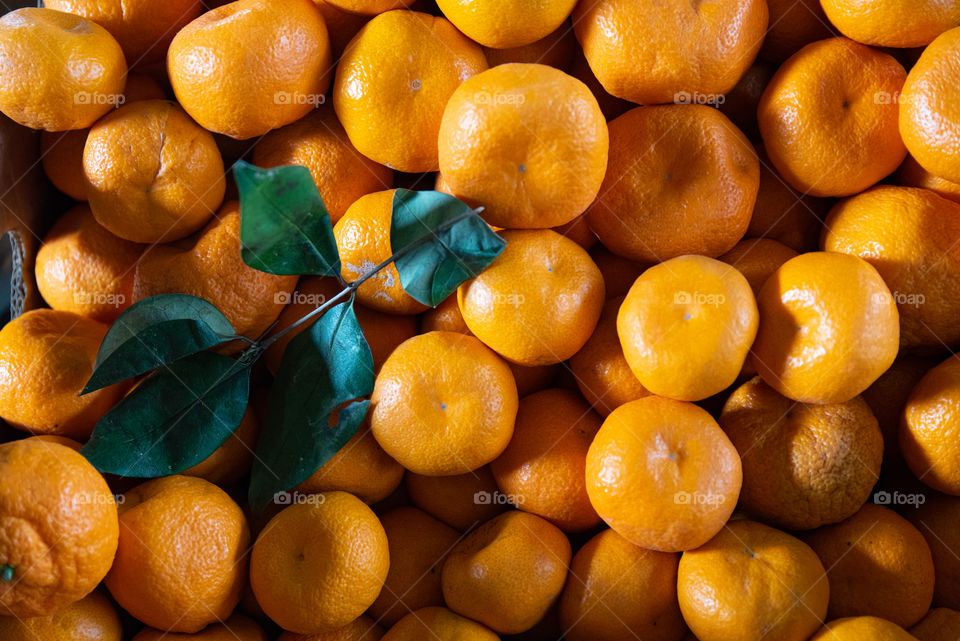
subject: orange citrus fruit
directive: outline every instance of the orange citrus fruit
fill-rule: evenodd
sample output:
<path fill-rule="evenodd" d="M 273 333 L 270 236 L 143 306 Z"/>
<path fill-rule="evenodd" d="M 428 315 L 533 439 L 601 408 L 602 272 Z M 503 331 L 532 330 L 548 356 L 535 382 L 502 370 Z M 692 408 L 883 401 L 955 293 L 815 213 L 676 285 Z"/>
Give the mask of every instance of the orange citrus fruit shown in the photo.
<path fill-rule="evenodd" d="M 407 469 L 420 474 L 442 476 L 467 473 L 490 462 L 503 452 L 512 437 L 518 401 L 514 379 L 507 365 L 491 350 L 474 337 L 450 332 L 431 332 L 408 339 L 391 354 L 377 376 L 371 400 L 370 420 L 373 434 L 385 451 Z"/>
<path fill-rule="evenodd" d="M 797 251 L 775 240 L 768 238 L 750 238 L 740 242 L 729 251 L 717 259 L 732 266 L 742 273 L 747 280 L 753 292 L 757 294 L 766 280 L 786 261 L 798 255 Z"/>
<path fill-rule="evenodd" d="M 24 7 L 0 16 L 0 57 L 4 62 L 4 80 L 0 85 L 0 111 L 16 122 L 27 127 L 49 131 L 61 131 L 86 128 L 121 102 L 127 67 L 121 47 L 109 32 L 102 27 L 81 17 L 48 8 Z"/>
<path fill-rule="evenodd" d="M 709 3 L 706 12 L 699 2 L 676 0 L 652 3 L 629 0 L 585 0 L 578 3 L 573 15 L 575 30 L 591 68 L 605 89 L 615 96 L 641 104 L 681 102 L 683 97 L 713 97 L 728 93 L 751 64 L 759 51 L 768 22 L 767 2 L 755 0 L 724 0 Z"/>
<path fill-rule="evenodd" d="M 522 511 L 510 511 L 487 522 L 466 536 L 450 553 L 443 567 L 441 577 L 443 593 L 447 606 L 455 612 L 479 622 L 502 634 L 515 634 L 528 630 L 541 620 L 562 591 L 571 557 L 571 546 L 563 532 L 540 517 Z"/>
<path fill-rule="evenodd" d="M 867 616 L 838 619 L 830 622 L 809 640 L 812 641 L 860 641 L 867 638 L 873 641 L 916 641 L 914 637 L 899 626 L 883 618 Z"/>
<path fill-rule="evenodd" d="M 672 552 L 694 548 L 707 542 L 723 527 L 734 510 L 742 479 L 740 458 L 734 446 L 709 414 L 693 404 L 655 396 L 649 396 L 620 406 L 607 417 L 589 448 L 586 467 L 587 490 L 591 503 L 604 521 L 614 530 L 636 545 L 650 549 Z"/>
<path fill-rule="evenodd" d="M 929 172 L 920 165 L 913 156 L 908 154 L 907 158 L 903 162 L 894 177 L 896 183 L 904 186 L 921 188 L 936 192 L 939 195 L 955 202 L 960 202 L 960 184 L 944 179 Z"/>
<path fill-rule="evenodd" d="M 235 613 L 223 622 L 216 622 L 195 633 L 171 633 L 150 628 L 146 628 L 134 637 L 132 641 L 267 641 L 267 636 L 259 624 L 253 620 L 241 614 Z"/>
<path fill-rule="evenodd" d="M 756 339 L 751 349 L 752 361 L 763 380 L 780 393 L 794 400 L 811 403 L 843 403 L 861 393 L 891 365 L 899 349 L 899 318 L 893 297 L 875 268 L 856 256 L 823 252 L 810 252 L 790 259 L 768 278 L 757 297 L 760 321 Z"/>
<path fill-rule="evenodd" d="M 419 641 L 424 638 L 439 641 L 499 641 L 500 637 L 486 627 L 443 607 L 434 606 L 424 608 L 410 613 L 393 626 L 382 638 L 388 641 Z"/>
<path fill-rule="evenodd" d="M 406 172 L 424 172 L 437 170 L 437 137 L 445 105 L 458 86 L 472 76 L 486 70 L 487 63 L 481 48 L 462 34 L 447 19 L 413 11 L 398 10 L 381 13 L 368 22 L 351 41 L 338 64 L 333 92 L 333 106 L 351 142 L 365 156 L 391 168 Z"/>
<path fill-rule="evenodd" d="M 926 497 L 925 502 L 916 509 L 908 512 L 908 516 L 927 541 L 933 558 L 935 582 L 933 605 L 960 610 L 960 558 L 956 553 L 960 540 L 960 498 L 938 494 Z"/>
<path fill-rule="evenodd" d="M 12 616 L 0 616 L 0 634 L 5 641 L 122 641 L 123 637 L 120 620 L 114 607 L 107 598 L 98 592 L 92 592 L 85 597 L 47 616 L 36 616 L 23 619 Z"/>
<path fill-rule="evenodd" d="M 898 132 L 898 97 L 906 76 L 904 69 L 892 56 L 845 38 L 832 38 L 808 44 L 782 64 L 766 88 L 758 107 L 758 121 L 766 151 L 780 175 L 798 191 L 816 196 L 847 196 L 864 190 L 893 172 L 905 158 L 906 150 Z"/>
<path fill-rule="evenodd" d="M 877 421 L 866 402 L 860 397 L 836 404 L 807 404 L 795 402 L 779 394 L 756 376 L 738 388 L 727 401 L 719 418 L 720 425 L 740 453 L 744 473 L 739 506 L 767 523 L 792 530 L 816 528 L 824 524 L 838 522 L 854 514 L 867 500 L 879 476 L 883 450 L 883 440 Z"/>
<path fill-rule="evenodd" d="M 919 641 L 952 641 L 960 636 L 960 612 L 947 608 L 932 608 L 922 620 L 908 631 Z"/>
<path fill-rule="evenodd" d="M 208 11 L 179 30 L 170 45 L 167 55 L 167 71 L 177 99 L 190 116 L 205 129 L 239 139 L 249 139 L 293 122 L 310 112 L 321 100 L 329 85 L 331 56 L 328 32 L 322 15 L 311 0 L 237 0 Z"/>
<path fill-rule="evenodd" d="M 827 613 L 829 589 L 823 565 L 810 547 L 788 534 L 757 522 L 741 520 L 730 523 L 706 544 L 681 556 L 678 571 L 678 593 L 680 607 L 687 625 L 700 641 L 720 641 L 770 638 L 785 641 L 806 641 L 819 627 Z"/>
<path fill-rule="evenodd" d="M 745 136 L 718 110 L 702 105 L 666 105 L 632 109 L 610 123 L 610 161 L 598 197 L 588 210 L 588 222 L 602 243 L 614 253 L 641 262 L 654 263 L 685 254 L 719 255 L 731 249 L 745 235 L 757 194 L 759 182 L 759 165 L 756 155 Z"/>
<path fill-rule="evenodd" d="M 573 356 L 586 342 L 595 329 L 604 302 L 604 287 L 601 274 L 587 252 L 574 242 L 550 230 L 506 230 L 500 233 L 507 242 L 506 248 L 483 273 L 461 285 L 458 291 L 459 307 L 468 328 L 483 342 L 509 361 L 526 366 L 555 364 Z"/>
<path fill-rule="evenodd" d="M 120 383 L 80 396 L 81 391 L 92 373 L 95 358 L 108 326 L 72 312 L 43 309 L 28 311 L 0 328 L 0 417 L 12 426 L 39 434 L 58 434 L 85 440 L 99 419 L 120 400 L 129 385 Z"/>
<path fill-rule="evenodd" d="M 199 477 L 216 484 L 224 486 L 237 482 L 249 472 L 254 458 L 254 450 L 261 427 L 253 410 L 248 408 L 236 430 L 217 449 L 204 460 L 180 473 L 185 475 Z"/>
<path fill-rule="evenodd" d="M 819 198 L 798 192 L 770 167 L 769 159 L 761 153 L 759 189 L 746 235 L 749 238 L 765 238 L 775 240 L 799 252 L 810 251 L 817 248 L 823 222 L 833 201 L 823 198 Z"/>
<path fill-rule="evenodd" d="M 131 304 L 135 268 L 144 248 L 140 245 L 117 237 L 98 223 L 87 205 L 82 204 L 74 207 L 61 216 L 47 234 L 36 256 L 35 273 L 38 288 L 46 303 L 53 309 L 73 312 L 107 324 L 113 321 Z"/>
<path fill-rule="evenodd" d="M 960 406 L 960 357 L 951 356 L 925 374 L 911 392 L 904 409 L 899 436 L 900 449 L 910 469 L 923 483 L 940 491 L 954 495 L 960 495 L 960 448 L 957 441 L 960 428 L 958 413 Z"/>
<path fill-rule="evenodd" d="M 550 228 L 567 223 L 585 211 L 598 193 L 607 165 L 609 139 L 607 125 L 597 102 L 586 85 L 562 71 L 543 64 L 512 63 L 500 65 L 470 78 L 455 90 L 446 104 L 439 130 L 439 167 L 447 188 L 457 197 L 485 208 L 481 214 L 490 224 L 508 228 Z"/>
<path fill-rule="evenodd" d="M 821 0 L 822 7 L 829 21 L 846 36 L 861 43 L 881 47 L 921 47 L 927 45 L 943 32 L 960 25 L 960 4 L 952 0 L 945 2 L 938 0 Z"/>
<path fill-rule="evenodd" d="M 326 632 L 346 626 L 359 617 L 376 599 L 384 583 L 390 565 L 387 538 L 379 519 L 361 500 L 346 492 L 330 492 L 319 496 L 318 500 L 290 505 L 274 516 L 257 538 L 250 559 L 250 581 L 257 601 L 268 616 L 286 630 L 302 634 Z"/>
<path fill-rule="evenodd" d="M 492 462 L 490 466 L 500 490 L 514 501 L 519 509 L 542 516 L 564 531 L 582 531 L 597 525 L 601 520 L 591 505 L 586 491 L 584 474 L 587 451 L 602 422 L 577 392 L 559 389 L 547 389 L 527 396 L 520 400 L 512 439 L 503 453 Z"/>
<path fill-rule="evenodd" d="M 420 475 L 412 472 L 407 473 L 405 483 L 411 502 L 416 506 L 446 524 L 462 532 L 488 521 L 507 509 L 507 501 L 501 499 L 496 481 L 488 465 L 464 474 L 440 477 Z"/>
<path fill-rule="evenodd" d="M 90 130 L 84 147 L 83 162 L 87 199 L 97 221 L 113 233 L 128 240 L 145 243 L 167 242 L 185 237 L 205 225 L 224 199 L 225 187 L 223 162 L 212 135 L 198 126 L 176 104 L 169 101 L 137 101 L 121 107 L 98 121 Z"/>
<path fill-rule="evenodd" d="M 570 575 L 560 601 L 559 610 L 565 638 L 569 641 L 617 641 L 638 638 L 648 641 L 679 641 L 686 627 L 681 616 L 676 589 L 679 554 L 645 549 L 637 546 L 608 528 L 590 539 L 574 556 L 570 566 Z"/>
<path fill-rule="evenodd" d="M 307 635 L 303 635 L 285 631 L 278 637 L 277 641 L 380 641 L 384 633 L 383 629 L 372 619 L 366 615 L 362 615 L 344 627 L 327 632 Z"/>
<path fill-rule="evenodd" d="M 402 9 L 414 4 L 415 0 L 322 0 L 344 12 L 363 15 L 373 15 L 396 9 Z"/>
<path fill-rule="evenodd" d="M 4 524 L 0 534 L 0 613 L 17 618 L 57 616 L 65 623 L 76 617 L 81 618 L 87 609 L 82 603 L 66 613 L 62 609 L 90 594 L 111 568 L 118 543 L 118 523 L 117 508 L 113 495 L 102 476 L 81 454 L 66 445 L 37 439 L 25 439 L 0 444 L 0 521 Z M 110 624 L 102 607 L 92 606 L 102 614 L 88 613 L 104 624 Z"/>
<path fill-rule="evenodd" d="M 824 13 L 820 0 L 767 0 L 769 11 L 769 26 L 759 56 L 764 59 L 771 60 L 779 63 L 785 60 L 805 45 L 835 35 L 832 26 Z"/>
<path fill-rule="evenodd" d="M 524 46 L 547 36 L 561 25 L 573 10 L 577 0 L 523 0 L 506 3 L 488 2 L 481 0 L 438 0 L 437 6 L 452 23 L 469 38 L 487 47 L 502 49 Z"/>

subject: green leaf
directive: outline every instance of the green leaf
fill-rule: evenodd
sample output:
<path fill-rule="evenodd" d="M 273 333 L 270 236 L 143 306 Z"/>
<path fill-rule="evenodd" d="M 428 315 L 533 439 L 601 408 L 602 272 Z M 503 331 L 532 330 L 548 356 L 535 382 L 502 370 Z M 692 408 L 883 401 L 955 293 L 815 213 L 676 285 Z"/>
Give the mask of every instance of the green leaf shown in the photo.
<path fill-rule="evenodd" d="M 241 160 L 232 166 L 241 202 L 241 223 L 242 259 L 248 266 L 267 273 L 285 275 L 340 275 L 340 261 L 329 215 L 309 171 L 303 165 L 261 169 Z"/>
<path fill-rule="evenodd" d="M 434 191 L 416 192 L 398 188 L 394 194 L 391 230 L 391 245 L 397 256 L 394 262 L 398 271 L 403 289 L 419 302 L 434 307 L 448 297 L 463 282 L 479 274 L 502 252 L 506 244 L 470 207 L 452 196 Z"/>
<path fill-rule="evenodd" d="M 330 459 L 356 433 L 366 413 L 370 401 L 356 399 L 369 395 L 373 389 L 374 380 L 372 355 L 356 317 L 352 299 L 329 308 L 309 329 L 298 334 L 287 346 L 268 401 L 267 420 L 259 442 L 252 472 L 249 493 L 251 507 L 259 513 L 277 494 L 297 486 Z"/>
<path fill-rule="evenodd" d="M 150 478 L 178 473 L 204 460 L 218 448 L 240 424 L 247 406 L 249 391 L 249 363 L 209 351 L 195 354 L 177 361 L 153 373 L 98 421 L 90 440 L 80 451 L 100 472 L 132 477 Z"/>
<path fill-rule="evenodd" d="M 213 305 L 204 299 L 184 294 L 162 294 L 138 301 L 122 313 L 107 332 L 97 354 L 92 375 L 81 392 L 85 394 L 147 372 L 159 366 L 196 353 L 235 338 L 235 331 L 226 317 Z"/>

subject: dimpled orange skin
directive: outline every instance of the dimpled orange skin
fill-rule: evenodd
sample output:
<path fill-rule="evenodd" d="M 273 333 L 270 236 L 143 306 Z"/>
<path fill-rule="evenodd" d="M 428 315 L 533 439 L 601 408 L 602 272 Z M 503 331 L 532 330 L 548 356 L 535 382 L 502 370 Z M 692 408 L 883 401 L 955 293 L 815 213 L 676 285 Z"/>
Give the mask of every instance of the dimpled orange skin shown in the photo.
<path fill-rule="evenodd" d="M 955 552 L 960 544 L 960 498 L 939 494 L 926 497 L 926 501 L 915 510 L 911 510 L 906 514 L 927 541 L 931 551 L 935 570 L 934 605 L 960 610 L 960 560 Z"/>
<path fill-rule="evenodd" d="M 269 133 L 260 140 L 254 149 L 253 163 L 261 167 L 268 168 L 289 165 L 303 165 L 309 169 L 333 223 L 337 222 L 352 203 L 365 194 L 391 188 L 393 184 L 393 171 L 363 156 L 353 147 L 331 107 L 324 105 L 294 123 Z"/>
<path fill-rule="evenodd" d="M 738 270 L 720 261 L 702 256 L 681 256 L 652 267 L 638 277 L 621 305 L 617 318 L 617 330 L 627 363 L 644 388 L 654 394 L 687 401 L 701 400 L 722 391 L 733 383 L 741 370 L 757 331 L 758 319 L 757 307 L 749 282 Z"/>
<path fill-rule="evenodd" d="M 451 610 L 481 623 L 501 634 L 515 634 L 528 630 L 541 620 L 562 591 L 571 557 L 571 545 L 563 532 L 540 517 L 522 511 L 510 511 L 487 522 L 469 534 L 453 549 L 443 567 L 441 578 L 445 601 Z"/>
<path fill-rule="evenodd" d="M 355 201 L 334 227 L 334 234 L 341 259 L 341 276 L 347 283 L 355 281 L 392 256 L 393 252 L 390 240 L 394 189 L 366 194 Z M 393 262 L 360 285 L 356 292 L 358 300 L 365 305 L 377 311 L 396 314 L 417 314 L 428 308 L 414 299 L 403 290 L 396 266 Z"/>
<path fill-rule="evenodd" d="M 684 619 L 699 641 L 758 641 L 765 638 L 787 641 L 805 641 L 823 623 L 828 607 L 829 589 L 823 565 L 810 547 L 788 534 L 757 522 L 740 520 L 728 524 L 717 536 L 701 547 L 682 554 L 678 570 L 678 598 Z"/>
<path fill-rule="evenodd" d="M 387 314 L 373 310 L 361 304 L 354 304 L 354 311 L 372 353 L 375 371 L 379 370 L 385 360 L 399 344 L 417 334 L 417 317 L 410 315 L 399 315 Z M 336 278 L 311 276 L 302 278 L 298 283 L 296 291 L 281 313 L 271 331 L 271 335 L 285 329 L 305 315 L 331 299 L 343 289 L 340 283 Z M 293 338 L 311 325 L 306 323 L 291 331 L 280 338 L 268 348 L 265 354 L 265 361 L 271 372 L 275 374 L 278 370 L 286 347 Z"/>
<path fill-rule="evenodd" d="M 680 92 L 717 96 L 731 90 L 759 52 L 768 22 L 767 2 L 755 0 L 723 0 L 705 5 L 678 0 L 654 3 L 639 3 L 632 0 L 586 0 L 579 3 L 573 13 L 575 30 L 591 68 L 605 89 L 613 95 L 640 104 L 673 103 Z"/>
<path fill-rule="evenodd" d="M 760 325 L 751 352 L 751 362 L 766 383 L 788 398 L 806 403 L 843 403 L 860 394 L 893 363 L 899 348 L 899 318 L 893 296 L 875 269 L 866 261 L 853 256 L 823 252 L 810 252 L 786 261 L 766 282 L 757 297 L 760 316 Z"/>
<path fill-rule="evenodd" d="M 753 292 L 757 294 L 768 277 L 774 273 L 780 266 L 788 260 L 798 255 L 797 251 L 775 240 L 767 238 L 750 238 L 740 242 L 732 249 L 717 259 L 738 269 L 747 280 Z"/>
<path fill-rule="evenodd" d="M 120 400 L 129 385 L 119 383 L 79 397 L 81 391 L 92 373 L 95 358 L 108 326 L 71 312 L 45 309 L 30 310 L 0 328 L 0 417 L 12 426 L 38 434 L 57 434 L 85 440 L 98 420 Z"/>
<path fill-rule="evenodd" d="M 607 417 L 588 450 L 586 471 L 587 491 L 594 508 L 608 525 L 631 542 L 646 548 L 669 552 L 681 551 L 702 545 L 717 533 L 727 521 L 735 508 L 742 481 L 740 457 L 733 445 L 708 413 L 693 404 L 655 396 L 649 396 L 620 406 Z"/>
<path fill-rule="evenodd" d="M 0 548 L 0 566 L 12 568 L 14 580 L 0 585 L 0 613 L 20 618 L 50 615 L 89 594 L 105 576 L 114 560 L 118 538 L 117 508 L 107 482 L 84 457 L 69 447 L 56 443 L 34 439 L 24 439 L 0 445 Z"/>
<path fill-rule="evenodd" d="M 506 3 L 481 0 L 438 0 L 437 6 L 453 24 L 468 37 L 484 46 L 500 49 L 513 48 L 527 45 L 548 35 L 560 26 L 573 10 L 577 0 L 522 0 Z"/>
<path fill-rule="evenodd" d="M 570 641 L 622 641 L 633 637 L 649 641 L 680 641 L 686 629 L 679 608 L 676 590 L 677 569 L 680 555 L 644 549 L 634 545 L 612 530 L 607 529 L 594 536 L 574 555 L 570 568 L 571 579 L 567 583 L 559 604 L 560 616 L 565 638 Z"/>
<path fill-rule="evenodd" d="M 486 208 L 480 214 L 492 225 L 508 228 L 551 228 L 568 223 L 586 210 L 597 195 L 607 167 L 609 137 L 607 125 L 596 99 L 585 84 L 560 70 L 541 64 L 512 63 L 497 66 L 466 81 L 454 92 L 444 110 L 439 132 L 439 166 L 446 186 L 455 196 Z"/>
<path fill-rule="evenodd" d="M 354 436 L 322 466 L 295 489 L 303 493 L 317 493 L 338 490 L 350 492 L 369 505 L 387 498 L 402 482 L 404 471 L 403 467 L 386 453 L 376 441 L 369 426 L 369 422 L 365 421 Z"/>
<path fill-rule="evenodd" d="M 359 499 L 345 492 L 330 492 L 322 495 L 323 501 L 299 503 L 286 507 L 269 522 L 256 541 L 250 559 L 250 580 L 257 601 L 271 619 L 286 630 L 302 634 L 327 632 L 346 626 L 361 615 L 377 598 L 389 570 L 388 541 L 383 527 L 375 514 Z"/>
<path fill-rule="evenodd" d="M 598 198 L 588 211 L 588 222 L 602 243 L 613 252 L 630 259 L 653 264 L 684 254 L 720 255 L 731 249 L 746 233 L 759 187 L 759 165 L 755 152 L 745 136 L 718 110 L 702 105 L 666 105 L 632 109 L 610 123 L 610 161 Z"/>
<path fill-rule="evenodd" d="M 740 453 L 743 470 L 743 485 L 740 496 L 740 507 L 766 522 L 789 530 L 808 529 L 840 521 L 852 515 L 866 502 L 878 478 L 883 454 L 883 439 L 877 421 L 866 402 L 860 396 L 839 404 L 798 404 L 777 393 L 756 376 L 737 389 L 727 401 L 718 421 Z"/>
<path fill-rule="evenodd" d="M 932 608 L 924 618 L 908 631 L 919 641 L 953 641 L 960 637 L 960 612 L 947 608 Z"/>
<path fill-rule="evenodd" d="M 384 633 L 383 629 L 372 619 L 366 615 L 362 615 L 352 622 L 341 628 L 329 632 L 307 635 L 302 635 L 290 632 L 283 632 L 276 641 L 380 641 Z"/>
<path fill-rule="evenodd" d="M 403 9 L 413 4 L 416 0 L 322 0 L 329 4 L 345 12 L 363 15 L 374 15 L 397 9 Z"/>
<path fill-rule="evenodd" d="M 569 361 L 569 367 L 583 396 L 598 413 L 605 416 L 624 403 L 648 396 L 650 392 L 640 383 L 630 368 L 623 353 L 616 327 L 617 315 L 622 302 L 622 298 L 608 300 L 605 304 L 595 331 L 588 341 Z"/>
<path fill-rule="evenodd" d="M 97 223 L 87 205 L 77 205 L 60 217 L 45 237 L 36 257 L 35 274 L 39 291 L 48 305 L 54 309 L 70 311 L 107 324 L 113 322 L 131 303 L 135 264 L 142 254 L 143 246 L 117 237 Z"/>
<path fill-rule="evenodd" d="M 383 626 L 391 626 L 410 612 L 429 606 L 438 606 L 443 604 L 440 574 L 445 558 L 459 540 L 460 533 L 419 509 L 411 507 L 401 507 L 382 514 L 381 521 L 387 536 L 389 546 L 390 568 L 380 594 L 368 612 Z"/>
<path fill-rule="evenodd" d="M 429 332 L 404 341 L 388 358 L 377 377 L 371 399 L 370 419 L 373 435 L 382 448 L 408 470 L 424 475 L 445 476 L 466 473 L 487 464 L 502 453 L 512 437 L 518 402 L 515 381 L 506 363 L 474 337 L 450 332 Z"/>
<path fill-rule="evenodd" d="M 246 555 L 250 544 L 250 535 L 246 519 L 241 509 L 228 495 L 215 485 L 199 478 L 176 475 L 148 481 L 125 493 L 120 508 L 120 538 L 115 561 L 104 582 L 118 604 L 139 620 L 157 629 L 193 633 L 214 622 L 226 619 L 237 604 L 247 579 Z"/>
<path fill-rule="evenodd" d="M 489 466 L 485 466 L 466 474 L 440 477 L 425 476 L 407 472 L 405 480 L 411 503 L 448 525 L 462 532 L 490 520 L 509 507 L 501 501 L 492 499 L 499 490 Z"/>
<path fill-rule="evenodd" d="M 44 8 L 25 7 L 0 16 L 0 75 L 5 79 L 0 85 L 0 111 L 16 122 L 27 127 L 49 131 L 61 131 L 86 128 L 115 106 L 123 92 L 127 67 L 121 48 L 114 38 L 102 27 L 80 17 Z"/>
<path fill-rule="evenodd" d="M 928 172 L 909 154 L 894 176 L 895 183 L 904 186 L 921 188 L 930 190 L 947 199 L 960 203 L 960 184 L 945 179 Z"/>
<path fill-rule="evenodd" d="M 457 614 L 446 608 L 433 606 L 420 609 L 410 613 L 388 631 L 382 638 L 388 641 L 419 641 L 423 639 L 433 639 L 441 641 L 499 641 L 500 637 L 483 625 Z"/>
<path fill-rule="evenodd" d="M 900 449 L 910 469 L 923 483 L 940 491 L 954 495 L 960 495 L 960 450 L 957 446 L 960 429 L 960 358 L 951 356 L 928 372 L 913 389 L 905 407 L 899 435 Z"/>
<path fill-rule="evenodd" d="M 267 641 L 267 637 L 260 625 L 253 620 L 241 614 L 234 614 L 223 622 L 213 623 L 197 633 L 191 634 L 170 633 L 149 628 L 144 629 L 131 640 L 134 641 Z"/>
<path fill-rule="evenodd" d="M 927 45 L 943 32 L 960 24 L 960 2 L 950 0 L 822 0 L 822 6 L 827 18 L 846 36 L 863 44 L 881 47 L 921 47 Z"/>
<path fill-rule="evenodd" d="M 832 209 L 826 221 L 822 245 L 825 250 L 856 255 L 871 263 L 878 271 L 895 296 L 900 318 L 901 346 L 906 349 L 927 347 L 939 350 L 945 345 L 960 345 L 960 328 L 956 322 L 960 309 L 960 250 L 953 240 L 960 237 L 960 205 L 927 190 L 883 185 L 840 202 Z"/>
<path fill-rule="evenodd" d="M 76 14 L 98 24 L 108 30 L 118 41 L 130 65 L 163 59 L 170 42 L 179 30 L 199 15 L 203 9 L 202 0 L 178 0 L 159 2 L 152 0 L 49 0 L 44 3 L 45 8 Z"/>
<path fill-rule="evenodd" d="M 468 327 L 474 335 L 509 361 L 525 366 L 548 365 L 564 361 L 579 351 L 593 333 L 600 316 L 605 297 L 602 275 L 586 251 L 574 242 L 550 230 L 506 230 L 499 233 L 507 242 L 506 248 L 483 273 L 461 285 L 458 291 L 458 305 Z"/>
<path fill-rule="evenodd" d="M 908 150 L 924 169 L 937 176 L 953 182 L 960 182 L 960 164 L 957 160 L 960 149 L 960 97 L 957 88 L 960 83 L 960 70 L 955 63 L 960 47 L 960 28 L 955 28 L 941 34 L 925 49 L 907 77 L 900 100 L 899 131 Z"/>
<path fill-rule="evenodd" d="M 871 641 L 916 641 L 915 637 L 908 633 L 899 626 L 885 619 L 869 616 L 862 616 L 858 617 L 849 617 L 831 621 L 809 640 L 812 641 L 859 641 L 867 639 Z"/>
<path fill-rule="evenodd" d="M 864 190 L 893 172 L 905 158 L 906 149 L 898 131 L 898 97 L 906 77 L 904 69 L 892 56 L 845 38 L 831 38 L 809 44 L 788 59 L 778 70 L 764 92 L 758 107 L 758 121 L 765 148 L 778 173 L 796 190 L 815 196 L 848 196 Z"/>
<path fill-rule="evenodd" d="M 98 222 L 116 235 L 135 242 L 150 243 L 173 241 L 193 233 L 207 222 L 222 202 L 226 185 L 222 158 L 212 135 L 198 126 L 173 101 L 138 101 L 125 105 L 98 121 L 91 129 L 84 148 L 83 161 L 87 200 Z"/>
<path fill-rule="evenodd" d="M 564 531 L 583 531 L 600 523 L 600 518 L 591 505 L 586 491 L 584 474 L 587 451 L 602 422 L 600 418 L 576 392 L 560 389 L 548 389 L 529 395 L 520 401 L 512 439 L 504 452 L 490 465 L 501 492 L 516 499 L 518 509 L 542 516 Z"/>
<path fill-rule="evenodd" d="M 171 84 L 180 104 L 204 129 L 242 140 L 262 135 L 273 129 L 292 123 L 311 111 L 329 87 L 331 57 L 328 33 L 322 15 L 311 0 L 239 0 L 208 11 L 181 29 L 173 39 L 167 54 L 167 68 Z"/>
<path fill-rule="evenodd" d="M 120 620 L 115 609 L 108 599 L 99 592 L 92 592 L 85 597 L 48 616 L 41 616 L 22 619 L 11 616 L 0 617 L 0 634 L 5 641 L 122 641 L 122 630 Z"/>
<path fill-rule="evenodd" d="M 905 519 L 892 510 L 872 503 L 868 503 L 849 518 L 839 523 L 822 527 L 804 535 L 803 539 L 818 555 L 826 569 L 830 587 L 830 599 L 828 615 L 831 619 L 854 616 L 881 616 L 903 627 L 908 627 L 918 622 L 929 610 L 934 590 L 934 566 L 930 549 L 921 533 Z"/>
<path fill-rule="evenodd" d="M 133 294 L 134 301 L 164 293 L 183 293 L 201 297 L 212 303 L 228 318 L 236 332 L 255 339 L 279 316 L 297 283 L 297 277 L 268 274 L 249 267 L 242 261 L 240 249 L 240 221 L 239 204 L 233 201 L 225 204 L 211 222 L 197 234 L 176 243 L 153 247 L 139 262 L 135 276 Z"/>
<path fill-rule="evenodd" d="M 437 138 L 444 107 L 456 88 L 468 78 L 488 68 L 481 48 L 462 34 L 446 19 L 406 10 L 382 13 L 366 24 L 348 45 L 338 65 L 333 92 L 334 108 L 353 145 L 363 154 L 374 161 L 404 172 L 427 172 L 438 170 Z"/>

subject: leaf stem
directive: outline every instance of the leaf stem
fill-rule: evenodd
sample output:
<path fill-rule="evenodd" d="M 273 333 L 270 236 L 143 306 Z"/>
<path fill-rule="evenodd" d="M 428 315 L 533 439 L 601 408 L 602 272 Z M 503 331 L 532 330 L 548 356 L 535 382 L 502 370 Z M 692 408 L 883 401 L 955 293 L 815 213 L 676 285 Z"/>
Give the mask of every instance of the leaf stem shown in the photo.
<path fill-rule="evenodd" d="M 448 228 L 473 215 L 483 211 L 483 206 L 470 210 L 446 221 L 434 229 L 430 234 L 426 234 L 415 241 L 405 246 L 355 280 L 346 284 L 346 287 L 334 296 L 284 329 L 259 341 L 261 350 L 265 350 L 286 334 L 316 318 L 340 300 L 353 294 L 364 282 L 378 273 L 395 261 L 426 242 L 432 236 L 438 232 Z"/>

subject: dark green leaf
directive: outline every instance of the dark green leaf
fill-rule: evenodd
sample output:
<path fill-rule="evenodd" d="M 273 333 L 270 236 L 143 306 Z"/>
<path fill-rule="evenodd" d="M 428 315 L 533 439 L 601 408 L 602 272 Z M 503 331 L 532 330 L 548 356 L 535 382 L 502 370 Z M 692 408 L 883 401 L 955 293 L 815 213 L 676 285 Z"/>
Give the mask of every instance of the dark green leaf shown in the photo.
<path fill-rule="evenodd" d="M 505 241 L 499 236 L 468 206 L 452 196 L 434 191 L 416 192 L 397 188 L 393 201 L 391 245 L 395 253 L 400 254 L 395 261 L 402 287 L 416 300 L 431 307 L 438 305 L 463 282 L 477 275 L 491 263 L 505 247 Z M 402 249 L 416 244 L 413 249 L 406 251 Z"/>
<path fill-rule="evenodd" d="M 241 160 L 234 165 L 233 169 L 240 196 L 241 208 L 241 223 L 242 259 L 250 267 L 268 273 L 286 275 L 302 275 L 307 274 L 340 276 L 340 262 L 329 215 L 309 171 L 304 166 L 288 166 L 269 169 L 261 169 Z"/>
<path fill-rule="evenodd" d="M 355 401 L 372 393 L 374 379 L 372 355 L 356 317 L 352 299 L 328 309 L 309 329 L 297 335 L 287 346 L 268 403 L 268 418 L 257 448 L 257 455 L 252 472 L 249 497 L 252 508 L 259 513 L 278 493 L 289 490 L 305 480 L 332 457 L 357 431 L 365 415 L 369 401 Z M 336 413 L 335 422 L 330 418 Z"/>
<path fill-rule="evenodd" d="M 239 425 L 246 410 L 249 392 L 249 364 L 214 352 L 199 352 L 155 371 L 98 422 L 90 440 L 80 451 L 99 471 L 124 476 L 150 478 L 178 473 L 204 460 L 218 448 Z"/>
<path fill-rule="evenodd" d="M 92 374 L 81 394 L 87 393 L 147 372 L 159 366 L 196 353 L 232 339 L 236 334 L 227 318 L 213 305 L 204 299 L 184 294 L 162 294 L 138 301 L 122 313 L 108 331 L 99 349 Z"/>

